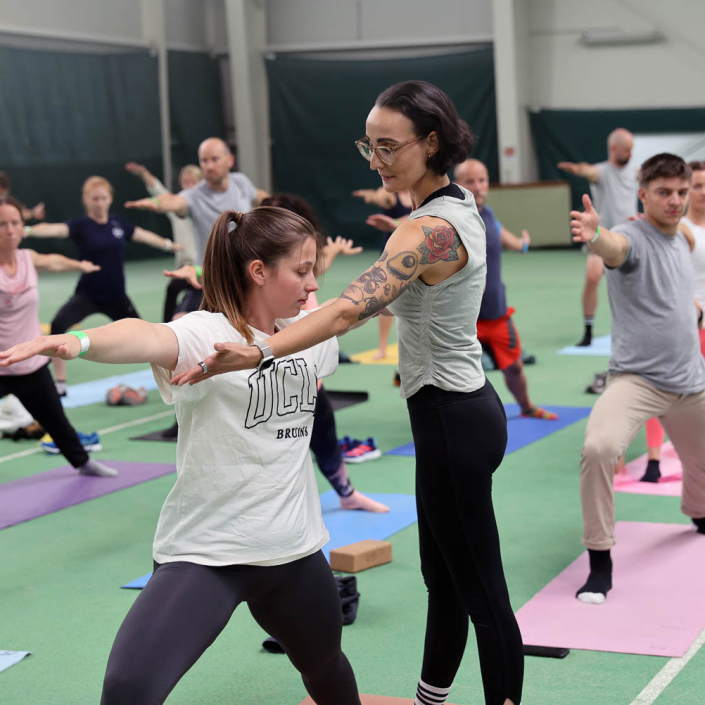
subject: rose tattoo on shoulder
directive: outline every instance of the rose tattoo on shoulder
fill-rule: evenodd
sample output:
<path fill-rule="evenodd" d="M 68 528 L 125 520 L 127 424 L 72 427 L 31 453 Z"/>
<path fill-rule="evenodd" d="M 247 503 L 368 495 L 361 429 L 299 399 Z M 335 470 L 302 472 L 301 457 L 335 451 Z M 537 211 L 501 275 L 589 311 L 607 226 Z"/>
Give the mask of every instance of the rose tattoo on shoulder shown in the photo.
<path fill-rule="evenodd" d="M 458 253 L 458 249 L 462 243 L 456 232 L 452 227 L 445 225 L 440 225 L 433 228 L 422 226 L 425 239 L 417 248 L 421 254 L 420 264 L 430 264 L 440 261 L 454 261 L 459 259 Z"/>

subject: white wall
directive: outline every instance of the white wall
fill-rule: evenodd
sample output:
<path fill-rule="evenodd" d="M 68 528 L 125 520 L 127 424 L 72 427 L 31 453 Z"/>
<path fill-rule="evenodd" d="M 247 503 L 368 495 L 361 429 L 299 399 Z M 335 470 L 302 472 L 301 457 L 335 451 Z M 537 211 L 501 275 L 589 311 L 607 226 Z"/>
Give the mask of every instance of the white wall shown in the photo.
<path fill-rule="evenodd" d="M 442 46 L 443 39 L 465 37 L 470 41 L 481 41 L 491 37 L 492 27 L 491 0 L 437 0 L 433 2 L 404 0 L 265 0 L 267 12 L 267 33 L 269 45 L 278 46 L 299 45 L 313 48 L 337 43 L 349 45 L 354 44 L 405 42 L 414 43 L 438 40 L 438 44 Z"/>
<path fill-rule="evenodd" d="M 41 38 L 63 40 L 67 49 L 85 50 L 82 39 L 98 45 L 103 41 L 113 47 L 122 43 L 127 46 L 144 44 L 146 38 L 142 4 L 151 0 L 0 0 L 0 41 L 14 45 L 41 46 Z M 225 49 L 223 22 L 218 23 L 218 14 L 224 17 L 223 0 L 165 0 L 166 12 L 166 42 L 170 48 L 205 51 L 212 48 L 212 43 L 218 42 L 221 50 Z M 57 47 L 56 40 L 50 46 Z"/>
<path fill-rule="evenodd" d="M 532 106 L 547 108 L 631 108 L 704 106 L 705 92 L 702 87 L 705 64 L 705 2 L 701 0 L 534 0 L 517 0 L 529 4 L 528 23 L 529 46 L 528 101 Z M 662 43 L 638 46 L 588 47 L 579 42 L 582 29 L 619 29 L 629 34 L 661 30 L 667 39 Z"/>

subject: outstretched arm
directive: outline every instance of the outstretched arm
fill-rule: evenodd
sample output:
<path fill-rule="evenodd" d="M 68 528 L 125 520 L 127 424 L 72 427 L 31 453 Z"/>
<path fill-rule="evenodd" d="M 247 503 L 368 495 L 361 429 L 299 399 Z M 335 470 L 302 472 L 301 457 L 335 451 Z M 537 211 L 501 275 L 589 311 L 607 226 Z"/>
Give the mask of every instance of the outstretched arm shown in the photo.
<path fill-rule="evenodd" d="M 384 209 L 392 208 L 396 203 L 396 195 L 386 192 L 384 188 L 381 187 L 377 189 L 364 189 L 353 191 L 352 196 L 363 199 L 366 204 L 373 204 Z"/>
<path fill-rule="evenodd" d="M 597 183 L 599 180 L 599 168 L 595 165 L 584 162 L 580 163 L 564 162 L 560 162 L 556 166 L 562 170 L 587 180 L 591 183 Z"/>
<path fill-rule="evenodd" d="M 629 243 L 626 237 L 619 233 L 614 233 L 605 228 L 599 226 L 599 215 L 595 210 L 589 196 L 583 195 L 584 212 L 571 211 L 571 230 L 573 234 L 573 240 L 587 245 L 593 253 L 602 257 L 606 265 L 613 268 L 618 268 L 625 262 L 629 247 Z"/>
<path fill-rule="evenodd" d="M 178 358 L 178 342 L 175 334 L 167 325 L 150 323 L 139 319 L 124 319 L 102 327 L 85 331 L 90 341 L 90 347 L 84 357 L 89 360 L 110 364 L 127 363 L 153 363 L 170 370 L 175 370 Z M 79 356 L 82 344 L 76 336 L 69 334 L 48 336 L 39 336 L 33 340 L 20 344 L 0 353 L 0 366 L 5 367 L 37 355 L 73 359 Z"/>
<path fill-rule="evenodd" d="M 454 261 L 464 260 L 467 256 L 459 236 L 447 222 L 437 218 L 423 217 L 406 222 L 392 235 L 385 250 L 376 262 L 350 284 L 333 304 L 323 307 L 277 333 L 266 341 L 276 359 L 311 347 L 332 337 L 346 333 L 359 323 L 381 312 L 401 295 L 410 284 L 423 274 Z M 215 345 L 216 353 L 205 360 L 209 371 L 205 376 L 199 366 L 173 378 L 172 383 L 197 382 L 228 371 L 255 368 L 262 356 L 258 348 L 232 343 L 219 343 Z"/>
<path fill-rule="evenodd" d="M 160 195 L 135 201 L 129 201 L 124 204 L 126 208 L 131 208 L 165 214 L 172 212 L 180 217 L 185 218 L 188 214 L 188 201 L 182 196 L 177 194 L 165 193 Z"/>
<path fill-rule="evenodd" d="M 129 162 L 125 165 L 125 169 L 132 174 L 141 178 L 145 186 L 148 190 L 153 189 L 157 180 L 155 176 L 143 165 L 133 162 Z"/>
<path fill-rule="evenodd" d="M 175 243 L 171 240 L 162 237 L 152 232 L 136 226 L 133 236 L 133 241 L 167 252 L 183 250 L 183 244 Z"/>
<path fill-rule="evenodd" d="M 40 223 L 40 224 L 25 227 L 25 233 L 27 236 L 42 237 L 40 238 L 49 237 L 64 239 L 69 237 L 69 226 L 65 223 Z"/>
<path fill-rule="evenodd" d="M 86 260 L 78 261 L 59 254 L 40 254 L 33 250 L 28 250 L 34 267 L 40 272 L 59 272 L 78 271 L 84 273 L 91 273 L 100 271 L 101 267 Z"/>
<path fill-rule="evenodd" d="M 359 246 L 355 247 L 352 239 L 346 239 L 338 235 L 334 241 L 331 237 L 327 237 L 327 244 L 323 249 L 321 266 L 317 276 L 319 276 L 327 270 L 338 255 L 353 255 L 362 252 L 363 248 Z"/>
<path fill-rule="evenodd" d="M 501 241 L 504 248 L 520 252 L 526 252 L 531 242 L 530 235 L 526 229 L 522 230 L 522 236 L 520 238 L 504 227 L 502 227 L 500 235 Z"/>

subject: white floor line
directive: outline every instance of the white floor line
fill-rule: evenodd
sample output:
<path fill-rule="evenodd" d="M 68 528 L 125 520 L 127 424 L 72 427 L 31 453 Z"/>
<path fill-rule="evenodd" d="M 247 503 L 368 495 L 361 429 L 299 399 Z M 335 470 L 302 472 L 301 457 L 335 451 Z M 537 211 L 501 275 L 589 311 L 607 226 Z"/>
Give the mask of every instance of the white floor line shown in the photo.
<path fill-rule="evenodd" d="M 152 421 L 174 415 L 173 409 L 139 419 L 137 419 L 104 429 L 98 431 L 99 434 L 105 435 Z M 5 456 L 0 457 L 0 464 L 15 459 L 28 456 L 36 453 L 43 452 L 40 447 L 36 447 Z"/>
<path fill-rule="evenodd" d="M 682 657 L 671 658 L 642 691 L 630 705 L 652 705 L 679 673 L 700 649 L 705 643 L 705 629 L 703 629 L 692 645 Z"/>

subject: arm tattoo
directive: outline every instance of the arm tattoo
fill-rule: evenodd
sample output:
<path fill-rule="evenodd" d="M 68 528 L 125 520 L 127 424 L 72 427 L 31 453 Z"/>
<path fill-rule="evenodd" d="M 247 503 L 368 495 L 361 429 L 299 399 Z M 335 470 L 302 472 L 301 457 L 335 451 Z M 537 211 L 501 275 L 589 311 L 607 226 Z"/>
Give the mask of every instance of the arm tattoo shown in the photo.
<path fill-rule="evenodd" d="M 452 227 L 445 225 L 440 225 L 433 228 L 422 226 L 425 239 L 417 248 L 421 254 L 420 264 L 432 264 L 439 261 L 454 261 L 459 259 L 458 248 L 463 244 L 457 233 Z"/>
<path fill-rule="evenodd" d="M 412 252 L 403 252 L 392 257 L 386 264 L 386 268 L 380 265 L 388 259 L 389 255 L 385 250 L 375 264 L 362 274 L 341 293 L 340 297 L 349 300 L 362 309 L 357 320 L 362 320 L 376 314 L 397 298 L 408 285 L 410 280 L 418 268 L 419 262 L 419 256 Z"/>

